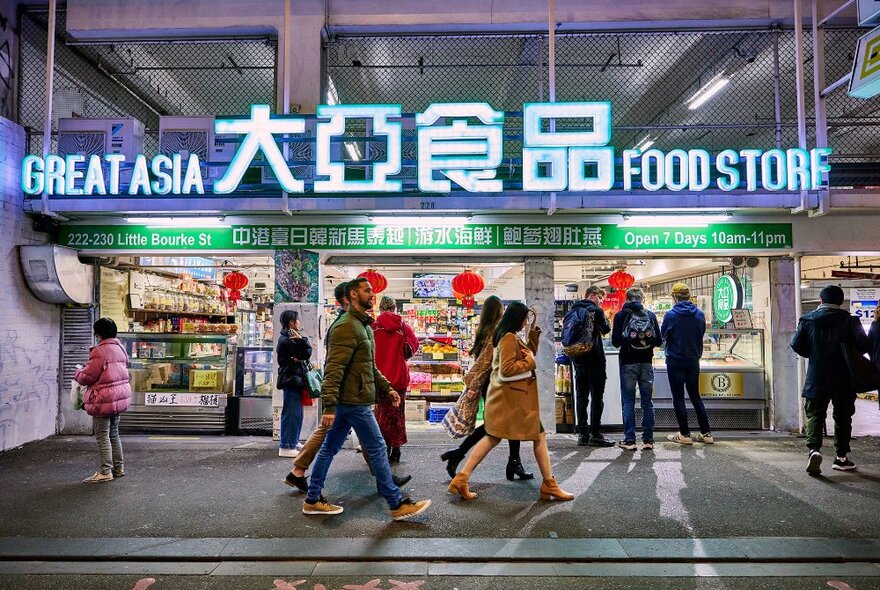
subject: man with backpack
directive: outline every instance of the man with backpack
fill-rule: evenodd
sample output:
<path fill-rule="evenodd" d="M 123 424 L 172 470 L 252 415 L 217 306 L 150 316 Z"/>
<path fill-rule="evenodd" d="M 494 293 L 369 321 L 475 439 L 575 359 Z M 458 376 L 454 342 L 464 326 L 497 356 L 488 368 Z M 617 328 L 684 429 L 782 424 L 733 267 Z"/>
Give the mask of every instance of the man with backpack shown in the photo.
<path fill-rule="evenodd" d="M 601 418 L 604 407 L 603 399 L 606 380 L 606 362 L 602 340 L 602 336 L 610 332 L 611 328 L 600 305 L 605 296 L 605 290 L 592 285 L 586 290 L 584 299 L 575 303 L 564 319 L 562 338 L 563 350 L 572 362 L 574 373 L 577 426 L 579 430 L 578 446 L 611 447 L 615 444 L 601 435 Z M 588 423 L 587 414 L 588 402 L 590 409 L 590 418 Z"/>
<path fill-rule="evenodd" d="M 626 291 L 626 302 L 621 310 L 614 316 L 612 334 L 612 344 L 619 349 L 620 380 L 624 434 L 624 440 L 618 445 L 625 450 L 636 450 L 635 405 L 636 385 L 639 389 L 642 411 L 642 432 L 643 450 L 650 450 L 654 448 L 653 432 L 655 421 L 654 409 L 652 400 L 654 375 L 652 360 L 655 347 L 661 345 L 660 328 L 655 314 L 643 307 L 644 293 L 641 288 L 632 288 Z"/>

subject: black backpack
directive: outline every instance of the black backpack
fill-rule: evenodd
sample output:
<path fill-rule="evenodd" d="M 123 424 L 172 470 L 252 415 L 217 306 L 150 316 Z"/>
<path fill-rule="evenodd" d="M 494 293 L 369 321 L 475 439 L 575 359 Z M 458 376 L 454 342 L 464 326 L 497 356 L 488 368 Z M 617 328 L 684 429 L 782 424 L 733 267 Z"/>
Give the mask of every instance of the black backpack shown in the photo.
<path fill-rule="evenodd" d="M 624 325 L 622 334 L 629 347 L 634 350 L 648 350 L 653 347 L 656 337 L 654 326 L 650 316 L 644 311 L 639 313 L 631 312 Z"/>

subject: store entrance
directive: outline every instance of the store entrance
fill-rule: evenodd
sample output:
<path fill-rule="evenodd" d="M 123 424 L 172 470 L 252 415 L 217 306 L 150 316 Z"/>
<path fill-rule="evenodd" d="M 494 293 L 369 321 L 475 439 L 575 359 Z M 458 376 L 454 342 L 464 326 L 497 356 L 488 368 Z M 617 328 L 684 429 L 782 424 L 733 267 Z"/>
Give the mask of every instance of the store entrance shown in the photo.
<path fill-rule="evenodd" d="M 610 321 L 625 302 L 625 289 L 616 292 L 612 275 L 622 270 L 632 276 L 632 285 L 644 289 L 646 307 L 657 314 L 659 321 L 672 306 L 671 287 L 676 282 L 686 282 L 708 322 L 702 364 L 701 393 L 716 429 L 763 429 L 768 427 L 769 389 L 765 372 L 765 332 L 769 303 L 768 260 L 736 257 L 694 258 L 570 258 L 558 258 L 554 263 L 554 356 L 557 361 L 553 386 L 557 432 L 571 432 L 577 428 L 575 412 L 577 392 L 572 379 L 572 367 L 562 353 L 561 337 L 563 317 L 592 284 L 606 289 L 610 296 L 603 307 Z M 338 312 L 331 295 L 336 284 L 366 272 L 376 272 L 387 285 L 380 294 L 394 297 L 398 312 L 418 335 L 420 348 L 408 362 L 411 378 L 405 407 L 408 424 L 438 424 L 465 387 L 462 379 L 472 363 L 469 353 L 484 299 L 495 294 L 505 302 L 520 300 L 531 306 L 525 287 L 523 262 L 489 261 L 467 264 L 458 261 L 447 263 L 439 259 L 419 263 L 377 256 L 373 259 L 334 257 L 324 266 L 323 291 L 326 296 L 324 312 L 329 323 Z M 603 428 L 616 431 L 622 428 L 618 355 L 608 336 L 604 341 L 607 364 Z M 662 347 L 654 350 L 655 394 L 657 428 L 674 429 L 676 425 Z M 452 279 L 467 268 L 483 276 L 485 288 L 476 295 L 476 305 L 469 309 L 452 290 Z M 637 420 L 642 412 L 637 402 Z M 543 403 L 553 403 L 545 396 Z"/>

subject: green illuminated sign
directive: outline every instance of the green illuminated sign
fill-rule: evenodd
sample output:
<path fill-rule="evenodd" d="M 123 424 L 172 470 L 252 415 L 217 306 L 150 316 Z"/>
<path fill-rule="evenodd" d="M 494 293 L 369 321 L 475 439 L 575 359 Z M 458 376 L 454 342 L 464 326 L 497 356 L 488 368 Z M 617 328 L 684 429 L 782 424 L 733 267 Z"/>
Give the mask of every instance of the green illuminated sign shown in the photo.
<path fill-rule="evenodd" d="M 713 308 L 715 319 L 718 323 L 725 324 L 732 320 L 733 315 L 731 310 L 741 308 L 743 301 L 743 291 L 739 282 L 735 276 L 729 275 L 722 275 L 715 284 L 713 300 Z"/>
<path fill-rule="evenodd" d="M 611 250 L 645 252 L 650 251 L 779 250 L 792 248 L 792 224 L 713 224 L 706 227 L 633 228 L 607 224 L 472 224 L 455 227 L 400 227 L 369 225 L 248 225 L 226 227 L 194 228 L 68 225 L 61 227 L 59 241 L 62 245 L 82 250 L 190 251 L 267 250 L 298 248 L 321 250 L 425 251 L 430 250 L 462 251 L 483 250 Z"/>

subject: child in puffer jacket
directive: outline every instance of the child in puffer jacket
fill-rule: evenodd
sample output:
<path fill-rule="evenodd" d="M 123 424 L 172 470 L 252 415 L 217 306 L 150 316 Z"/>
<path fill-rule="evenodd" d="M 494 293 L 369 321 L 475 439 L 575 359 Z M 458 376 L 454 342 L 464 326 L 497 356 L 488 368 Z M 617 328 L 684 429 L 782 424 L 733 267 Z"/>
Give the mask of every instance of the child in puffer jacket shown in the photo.
<path fill-rule="evenodd" d="M 100 469 L 91 476 L 85 479 L 84 483 L 102 483 L 124 476 L 123 455 L 119 432 L 120 415 L 128 409 L 132 395 L 129 378 L 127 353 L 117 338 L 117 326 L 111 318 L 101 318 L 94 323 L 94 332 L 99 341 L 98 345 L 90 349 L 89 362 L 75 373 L 74 378 L 78 383 L 87 387 L 83 401 L 85 411 L 93 418 L 94 429 L 101 460 Z"/>

